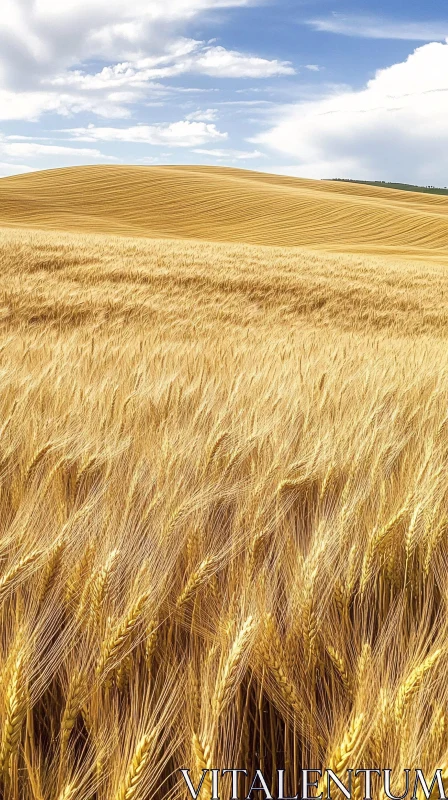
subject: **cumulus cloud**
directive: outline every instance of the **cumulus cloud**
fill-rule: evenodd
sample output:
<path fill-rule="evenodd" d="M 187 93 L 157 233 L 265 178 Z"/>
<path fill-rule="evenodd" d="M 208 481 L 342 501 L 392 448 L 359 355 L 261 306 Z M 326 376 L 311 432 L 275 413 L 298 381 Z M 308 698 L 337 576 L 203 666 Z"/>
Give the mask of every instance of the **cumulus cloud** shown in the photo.
<path fill-rule="evenodd" d="M 127 0 L 47 0 L 30 3 L 30 0 L 2 0 L 2 13 L 0 21 L 0 51 L 2 55 L 1 69 L 4 81 L 15 86 L 27 84 L 56 71 L 90 59 L 118 61 L 141 57 L 147 53 L 163 49 L 165 44 L 171 41 L 178 25 L 204 10 L 226 7 L 248 5 L 250 0 L 150 0 L 135 0 L 131 3 Z"/>
<path fill-rule="evenodd" d="M 289 159 L 289 170 L 305 177 L 321 178 L 346 177 L 370 180 L 392 180 L 415 183 L 447 185 L 448 179 L 448 44 L 434 42 L 417 48 L 405 61 L 378 71 L 361 91 L 342 89 L 318 100 L 308 101 L 277 109 L 275 125 L 251 140 L 269 147 Z"/>
<path fill-rule="evenodd" d="M 92 125 L 82 128 L 69 129 L 63 132 L 72 134 L 78 140 L 88 142 L 100 141 L 107 142 L 127 142 L 178 147 L 196 147 L 210 141 L 226 139 L 227 133 L 219 131 L 214 124 L 196 121 L 183 120 L 168 124 L 138 125 L 126 128 L 98 127 Z"/>
<path fill-rule="evenodd" d="M 416 22 L 396 21 L 384 18 L 340 13 L 334 11 L 333 14 L 327 17 L 309 20 L 308 24 L 318 31 L 366 38 L 408 40 L 433 42 L 442 41 L 448 36 L 448 22 Z"/>
<path fill-rule="evenodd" d="M 190 18 L 206 10 L 255 4 L 261 0 L 133 0 L 63 0 L 3 0 L 0 21 L 0 119 L 37 119 L 44 113 L 69 115 L 89 111 L 103 117 L 120 118 L 130 117 L 132 105 L 158 101 L 173 90 L 163 82 L 188 73 L 223 78 L 263 78 L 293 74 L 294 70 L 290 63 L 243 53 L 216 45 L 214 40 L 200 41 L 182 36 L 182 29 Z M 93 72 L 91 64 L 107 64 Z M 176 87 L 177 92 L 188 91 L 187 87 Z"/>

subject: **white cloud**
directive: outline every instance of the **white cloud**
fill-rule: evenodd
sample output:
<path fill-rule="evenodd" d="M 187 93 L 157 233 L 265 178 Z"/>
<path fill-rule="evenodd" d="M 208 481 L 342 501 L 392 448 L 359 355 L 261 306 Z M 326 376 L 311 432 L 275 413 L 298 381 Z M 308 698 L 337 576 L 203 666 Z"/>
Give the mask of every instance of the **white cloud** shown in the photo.
<path fill-rule="evenodd" d="M 0 178 L 10 176 L 16 174 L 28 172 L 33 170 L 34 168 L 30 166 L 19 164 L 15 164 L 0 162 Z"/>
<path fill-rule="evenodd" d="M 204 74 L 215 77 L 252 78 L 264 78 L 282 75 L 293 75 L 295 71 L 290 62 L 272 60 L 246 55 L 237 51 L 229 51 L 221 46 L 207 48 L 195 61 L 195 70 Z"/>
<path fill-rule="evenodd" d="M 124 118 L 130 115 L 130 106 L 159 100 L 174 89 L 163 83 L 166 79 L 190 73 L 222 78 L 262 78 L 294 73 L 293 67 L 288 62 L 267 59 L 225 48 L 215 44 L 215 40 L 200 41 L 182 36 L 182 29 L 192 17 L 207 10 L 258 4 L 264 0 L 133 0 L 63 0 L 2 0 L 2 12 L 0 18 L 0 119 L 37 119 L 44 113 L 67 115 L 88 112 L 111 118 Z M 108 64 L 93 73 L 88 65 L 99 62 Z M 176 87 L 176 92 L 189 91 L 192 87 Z"/>
<path fill-rule="evenodd" d="M 269 147 L 295 162 L 293 169 L 299 175 L 316 178 L 349 177 L 361 179 L 394 180 L 404 182 L 445 185 L 448 181 L 448 44 L 432 43 L 417 48 L 405 61 L 378 71 L 361 92 L 344 89 L 318 100 L 307 101 L 277 110 L 275 126 L 250 140 Z"/>
<path fill-rule="evenodd" d="M 261 106 L 272 105 L 273 101 L 264 100 L 260 99 L 258 100 L 243 100 L 221 101 L 220 100 L 219 105 L 224 106 L 237 106 L 248 107 L 252 108 L 257 106 Z"/>
<path fill-rule="evenodd" d="M 29 137 L 23 137 L 11 135 L 3 138 L 0 135 L 0 177 L 27 172 L 48 167 L 48 165 L 62 165 L 66 166 L 79 164 L 117 161 L 116 157 L 105 155 L 97 148 L 79 147 L 68 146 L 63 144 L 43 144 L 38 141 L 34 141 Z M 27 164 L 23 164 L 23 160 L 27 160 Z"/>
<path fill-rule="evenodd" d="M 59 105 L 59 100 L 57 96 L 50 93 L 42 92 L 16 92 L 0 89 L 0 120 L 18 120 L 22 119 L 35 120 L 43 112 L 55 111 Z"/>
<path fill-rule="evenodd" d="M 169 53 L 156 57 L 149 57 L 120 63 L 102 68 L 100 72 L 92 74 L 79 69 L 66 71 L 45 80 L 43 84 L 55 87 L 72 88 L 89 92 L 127 88 L 137 90 L 149 90 L 157 94 L 166 92 L 166 86 L 159 81 L 168 78 L 176 77 L 188 73 L 195 73 L 222 78 L 263 78 L 294 74 L 294 70 L 290 63 L 250 56 L 236 51 L 230 51 L 221 46 L 211 47 L 200 41 L 182 39 L 171 45 Z M 140 96 L 131 94 L 130 103 Z"/>
<path fill-rule="evenodd" d="M 0 89 L 0 120 L 17 120 L 36 121 L 45 113 L 53 113 L 63 116 L 69 116 L 82 112 L 90 112 L 101 117 L 116 119 L 129 117 L 130 112 L 122 102 L 122 98 L 115 97 L 113 92 L 90 96 L 77 91 L 72 93 L 68 92 L 30 91 L 22 91 L 18 92 Z"/>
<path fill-rule="evenodd" d="M 340 13 L 334 12 L 330 17 L 309 20 L 308 24 L 318 31 L 365 38 L 409 40 L 433 42 L 442 41 L 448 36 L 448 22 L 413 22 L 389 20 L 384 18 Z"/>
<path fill-rule="evenodd" d="M 115 160 L 113 157 L 105 156 L 97 149 L 91 148 L 78 148 L 66 146 L 54 145 L 45 145 L 33 142 L 12 142 L 0 140 L 0 154 L 14 158 L 28 158 L 62 156 L 75 156 L 81 160 L 92 157 L 103 160 Z"/>
<path fill-rule="evenodd" d="M 196 121 L 213 122 L 217 120 L 219 114 L 217 108 L 202 109 L 204 110 L 199 109 L 194 112 L 192 112 L 186 116 L 186 119 L 192 121 Z"/>
<path fill-rule="evenodd" d="M 196 147 L 209 141 L 227 139 L 227 133 L 219 131 L 214 124 L 195 121 L 183 120 L 169 124 L 139 125 L 126 128 L 101 127 L 89 126 L 85 128 L 79 128 L 69 129 L 63 132 L 72 133 L 77 140 L 91 142 L 95 141 L 112 142 L 127 142 L 178 147 Z"/>
<path fill-rule="evenodd" d="M 2 11 L 0 25 L 0 44 L 3 77 L 15 84 L 29 82 L 46 74 L 52 74 L 59 69 L 70 67 L 87 59 L 98 59 L 118 61 L 138 58 L 149 52 L 163 49 L 166 43 L 171 41 L 177 26 L 202 11 L 218 8 L 249 5 L 248 0 L 148 0 L 73 0 L 39 0 L 30 4 L 30 0 L 2 0 Z"/>
<path fill-rule="evenodd" d="M 53 136 L 49 137 L 49 136 L 44 137 L 40 136 L 31 136 L 15 134 L 4 136 L 4 140 L 9 141 L 33 141 L 33 142 L 51 141 L 51 142 L 55 140 Z M 0 141 L 2 138 L 0 135 Z"/>
<path fill-rule="evenodd" d="M 321 68 L 319 65 L 313 64 L 308 64 L 304 66 L 306 67 L 305 68 L 310 71 L 318 72 L 322 69 Z"/>
<path fill-rule="evenodd" d="M 165 88 L 163 84 L 154 82 L 153 79 L 162 79 L 179 75 L 192 70 L 194 62 L 193 54 L 204 46 L 203 42 L 185 38 L 181 38 L 167 44 L 163 52 L 156 55 L 147 56 L 106 66 L 96 73 L 90 73 L 80 69 L 66 70 L 43 81 L 46 84 L 56 87 L 74 87 L 89 91 L 126 87 L 161 90 Z"/>
<path fill-rule="evenodd" d="M 202 149 L 198 148 L 193 151 L 198 154 L 205 155 L 213 159 L 220 160 L 230 160 L 232 161 L 257 159 L 265 157 L 265 154 L 257 150 L 249 151 L 245 151 L 229 149 Z"/>

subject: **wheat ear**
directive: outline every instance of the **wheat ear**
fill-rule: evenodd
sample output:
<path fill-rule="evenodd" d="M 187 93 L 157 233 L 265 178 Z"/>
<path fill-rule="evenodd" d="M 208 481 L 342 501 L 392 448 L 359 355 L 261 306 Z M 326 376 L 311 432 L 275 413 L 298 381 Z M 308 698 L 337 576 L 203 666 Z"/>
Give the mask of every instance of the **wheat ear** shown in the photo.
<path fill-rule="evenodd" d="M 74 567 L 66 585 L 65 594 L 66 603 L 69 605 L 76 600 L 85 577 L 90 572 L 92 559 L 94 552 L 94 547 L 92 542 L 89 542 L 83 552 L 79 560 Z"/>
<path fill-rule="evenodd" d="M 236 688 L 237 682 L 238 671 L 252 634 L 255 624 L 253 617 L 249 616 L 244 623 L 240 631 L 234 641 L 218 681 L 213 703 L 214 712 L 218 718 L 221 715 L 231 699 Z"/>
<path fill-rule="evenodd" d="M 316 654 L 316 642 L 318 630 L 318 624 L 316 615 L 313 606 L 313 598 L 311 592 L 307 591 L 302 608 L 303 632 L 305 644 L 309 659 L 311 662 Z"/>
<path fill-rule="evenodd" d="M 51 589 L 54 584 L 56 576 L 60 567 L 61 557 L 66 544 L 66 540 L 62 539 L 54 545 L 49 552 L 47 562 L 43 571 L 39 596 L 39 601 L 42 602 L 47 594 Z"/>
<path fill-rule="evenodd" d="M 72 800 L 75 794 L 76 786 L 73 782 L 66 785 L 62 790 L 58 796 L 58 800 Z"/>
<path fill-rule="evenodd" d="M 114 549 L 109 554 L 104 565 L 98 571 L 93 581 L 92 590 L 92 613 L 97 620 L 100 620 L 102 616 L 102 608 L 104 600 L 108 593 L 113 572 L 116 565 L 116 561 L 119 553 L 118 549 Z"/>
<path fill-rule="evenodd" d="M 387 742 L 388 736 L 391 726 L 391 717 L 393 717 L 393 705 L 390 698 L 389 693 L 384 687 L 380 687 L 379 694 L 379 700 L 377 706 L 376 720 L 373 729 L 370 740 L 370 751 L 374 762 L 379 763 L 382 759 L 384 747 Z"/>
<path fill-rule="evenodd" d="M 183 590 L 177 599 L 176 606 L 179 609 L 183 607 L 188 602 L 199 587 L 208 577 L 212 564 L 212 560 L 209 558 L 205 558 L 201 563 L 196 571 L 191 574 Z"/>
<path fill-rule="evenodd" d="M 210 761 L 211 749 L 209 745 L 204 745 L 199 736 L 195 733 L 193 733 L 192 740 L 192 745 L 196 763 L 196 769 L 198 780 L 202 774 L 204 770 L 208 770 L 204 778 L 201 789 L 205 789 L 205 798 L 212 798 L 212 783 L 209 770 L 211 769 Z"/>
<path fill-rule="evenodd" d="M 406 533 L 405 538 L 405 542 L 406 562 L 410 559 L 415 548 L 415 533 L 418 521 L 421 514 L 423 504 L 421 503 L 416 505 L 411 517 Z"/>
<path fill-rule="evenodd" d="M 150 665 L 151 661 L 155 648 L 157 640 L 158 634 L 158 622 L 156 619 L 152 619 L 147 626 L 145 642 L 145 658 L 147 665 Z"/>
<path fill-rule="evenodd" d="M 210 465 L 221 446 L 229 437 L 228 431 L 224 431 L 218 435 L 211 449 L 210 454 L 206 462 L 206 468 Z"/>
<path fill-rule="evenodd" d="M 138 599 L 132 607 L 123 621 L 117 628 L 115 632 L 104 642 L 99 662 L 97 666 L 97 675 L 101 675 L 108 672 L 132 636 L 141 619 L 149 593 L 144 593 Z"/>
<path fill-rule="evenodd" d="M 341 743 L 333 752 L 329 760 L 329 768 L 338 774 L 345 770 L 358 746 L 363 727 L 364 714 L 362 713 L 355 717 L 344 737 Z"/>
<path fill-rule="evenodd" d="M 395 716 L 398 724 L 400 723 L 411 699 L 421 687 L 423 680 L 426 674 L 434 665 L 440 657 L 443 650 L 439 649 L 429 656 L 419 665 L 413 669 L 404 683 L 400 686 L 395 703 Z"/>
<path fill-rule="evenodd" d="M 366 552 L 364 557 L 361 575 L 360 586 L 360 592 L 364 593 L 368 583 L 372 576 L 372 567 L 374 558 L 376 553 L 383 545 L 387 536 L 390 532 L 402 519 L 409 510 L 409 502 L 406 502 L 393 517 L 385 524 L 380 528 L 374 531 L 367 546 Z"/>
<path fill-rule="evenodd" d="M 288 677 L 284 666 L 286 663 L 286 657 L 271 614 L 266 614 L 263 619 L 263 623 L 265 634 L 267 641 L 267 646 L 262 649 L 262 657 L 274 678 L 280 694 L 288 707 L 291 708 L 298 717 L 302 717 L 304 713 L 304 708 L 299 695 L 294 685 Z"/>
<path fill-rule="evenodd" d="M 16 660 L 11 678 L 8 686 L 6 707 L 7 705 L 7 710 L 3 733 L 3 737 L 0 756 L 0 762 L 2 771 L 9 771 L 9 763 L 11 758 L 17 751 L 20 739 L 22 724 L 25 717 L 27 708 L 26 697 L 26 691 L 24 679 L 24 666 L 23 659 L 20 655 Z"/>
<path fill-rule="evenodd" d="M 90 470 L 97 460 L 97 455 L 93 455 L 88 459 L 86 460 L 80 468 L 78 472 L 75 480 L 74 491 L 74 497 L 76 497 L 79 491 L 82 481 L 84 477 Z"/>
<path fill-rule="evenodd" d="M 333 665 L 346 691 L 350 696 L 352 689 L 351 680 L 344 660 L 339 652 L 334 648 L 331 645 L 327 645 L 327 650 Z"/>
<path fill-rule="evenodd" d="M 41 555 L 43 551 L 35 550 L 22 558 L 17 564 L 10 568 L 0 580 L 0 602 L 2 602 L 7 595 L 12 585 L 16 582 L 20 580 L 24 572 L 26 572 L 27 567 L 34 563 Z"/>
<path fill-rule="evenodd" d="M 148 762 L 150 749 L 155 737 L 155 732 L 144 735 L 138 744 L 127 772 L 121 784 L 115 797 L 115 800 L 132 800 L 136 795 L 143 778 L 145 768 Z"/>
<path fill-rule="evenodd" d="M 30 482 L 34 475 L 37 468 L 46 455 L 54 446 L 54 442 L 49 442 L 43 446 L 36 452 L 27 469 L 25 482 L 27 483 Z"/>
<path fill-rule="evenodd" d="M 347 768 L 358 746 L 363 726 L 364 713 L 355 717 L 343 738 L 341 743 L 334 749 L 329 758 L 327 770 L 331 770 L 339 775 Z M 324 793 L 324 777 L 320 778 L 317 790 L 317 795 Z M 356 788 L 354 791 L 354 797 L 356 797 Z"/>
<path fill-rule="evenodd" d="M 81 709 L 84 684 L 82 673 L 78 672 L 74 674 L 70 684 L 67 699 L 61 722 L 61 761 L 66 752 L 70 736 L 75 724 L 78 715 Z"/>

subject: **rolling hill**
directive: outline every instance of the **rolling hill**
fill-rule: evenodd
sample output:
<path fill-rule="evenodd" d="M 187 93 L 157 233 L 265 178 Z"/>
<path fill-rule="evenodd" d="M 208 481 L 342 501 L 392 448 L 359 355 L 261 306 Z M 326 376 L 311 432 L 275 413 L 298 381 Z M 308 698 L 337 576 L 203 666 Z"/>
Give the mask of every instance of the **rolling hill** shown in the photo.
<path fill-rule="evenodd" d="M 106 165 L 66 168 L 19 175 L 0 179 L 0 225 L 157 238 L 191 239 L 279 246 L 300 246 L 334 251 L 391 254 L 398 256 L 443 259 L 448 258 L 448 197 L 401 191 L 365 185 L 335 181 L 314 181 L 226 168 L 190 166 L 151 167 Z"/>

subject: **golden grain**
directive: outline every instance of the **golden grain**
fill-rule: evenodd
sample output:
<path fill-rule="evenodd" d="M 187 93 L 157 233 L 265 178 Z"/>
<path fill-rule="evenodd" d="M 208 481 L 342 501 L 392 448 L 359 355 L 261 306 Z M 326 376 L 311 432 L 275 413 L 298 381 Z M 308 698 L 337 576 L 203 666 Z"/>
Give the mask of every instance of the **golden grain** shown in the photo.
<path fill-rule="evenodd" d="M 2 771 L 0 793 L 10 800 L 115 798 L 121 800 L 181 796 L 177 770 L 184 765 L 198 781 L 204 769 L 239 764 L 252 773 L 258 767 L 326 764 L 339 772 L 367 764 L 446 766 L 448 587 L 447 499 L 448 291 L 447 198 L 221 169 L 94 167 L 26 175 L 0 180 L 0 259 L 2 282 L 0 297 L 0 714 Z M 211 778 L 207 771 L 201 795 L 211 794 Z"/>
<path fill-rule="evenodd" d="M 116 795 L 116 800 L 131 800 L 138 795 L 139 787 L 143 780 L 144 776 L 144 771 L 148 761 L 150 750 L 155 738 L 155 733 L 144 735 L 137 745 L 132 761 Z"/>

